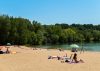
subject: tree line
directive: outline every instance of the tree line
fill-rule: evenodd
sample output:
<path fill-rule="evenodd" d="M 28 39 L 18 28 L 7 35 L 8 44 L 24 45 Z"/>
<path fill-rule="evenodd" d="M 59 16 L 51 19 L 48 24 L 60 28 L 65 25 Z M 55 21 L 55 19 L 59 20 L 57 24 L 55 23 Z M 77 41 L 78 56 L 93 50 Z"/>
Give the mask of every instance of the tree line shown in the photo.
<path fill-rule="evenodd" d="M 39 22 L 34 20 L 32 22 L 28 19 L 23 18 L 19 17 L 16 18 L 16 17 L 5 15 L 0 15 L 0 44 L 3 44 L 4 45 L 9 42 L 10 43 L 14 45 L 23 45 L 28 44 L 33 45 L 37 45 L 54 44 L 61 44 L 68 43 L 85 42 L 91 42 L 91 41 L 95 42 L 99 42 L 100 40 L 100 25 L 86 24 L 76 24 L 74 23 L 70 25 L 66 23 L 57 23 L 53 25 L 43 25 Z"/>

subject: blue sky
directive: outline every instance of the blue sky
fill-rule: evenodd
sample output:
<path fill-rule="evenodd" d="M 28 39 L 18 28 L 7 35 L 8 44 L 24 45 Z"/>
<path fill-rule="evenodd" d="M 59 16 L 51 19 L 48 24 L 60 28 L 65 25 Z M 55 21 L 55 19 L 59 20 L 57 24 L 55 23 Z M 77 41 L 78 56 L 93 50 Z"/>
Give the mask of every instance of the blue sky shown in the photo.
<path fill-rule="evenodd" d="M 21 17 L 30 19 L 31 21 L 34 20 L 41 22 L 43 24 L 49 24 L 62 23 L 66 23 L 70 24 L 74 23 L 87 24 L 99 24 L 100 22 L 100 0 L 0 0 L 0 14 L 7 14 L 11 16 L 18 17 L 20 16 Z"/>

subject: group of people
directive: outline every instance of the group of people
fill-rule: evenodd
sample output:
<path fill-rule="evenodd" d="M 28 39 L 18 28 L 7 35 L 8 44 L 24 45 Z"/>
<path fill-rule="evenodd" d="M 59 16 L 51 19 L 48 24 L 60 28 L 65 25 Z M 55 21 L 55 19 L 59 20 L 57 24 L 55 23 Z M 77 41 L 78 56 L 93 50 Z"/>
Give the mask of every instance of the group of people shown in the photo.
<path fill-rule="evenodd" d="M 0 46 L 0 54 L 9 54 L 10 53 L 9 48 L 9 47 L 4 46 Z M 5 51 L 4 51 L 1 49 L 5 48 Z"/>
<path fill-rule="evenodd" d="M 49 56 L 48 59 L 55 59 L 55 58 L 59 60 L 64 60 L 60 62 L 64 63 L 62 62 L 73 63 L 80 63 L 78 62 L 84 63 L 84 61 L 82 59 L 78 60 L 77 57 L 77 53 L 74 53 L 73 55 L 72 53 L 70 57 L 67 56 L 67 53 L 66 55 L 62 57 L 58 56 Z"/>
<path fill-rule="evenodd" d="M 74 53 L 73 58 L 71 54 L 71 56 L 69 62 L 66 58 L 65 62 L 76 63 L 80 63 L 78 62 L 84 63 L 84 61 L 82 59 L 78 60 L 77 57 L 77 53 Z M 72 58 L 72 59 L 71 60 L 71 58 Z"/>

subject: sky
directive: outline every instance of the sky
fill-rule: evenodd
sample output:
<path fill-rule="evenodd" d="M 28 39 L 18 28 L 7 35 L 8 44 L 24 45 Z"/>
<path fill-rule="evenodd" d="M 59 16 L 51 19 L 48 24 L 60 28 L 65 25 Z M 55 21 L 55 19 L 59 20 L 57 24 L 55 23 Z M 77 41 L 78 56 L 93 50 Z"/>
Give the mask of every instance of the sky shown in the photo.
<path fill-rule="evenodd" d="M 30 21 L 35 20 L 42 23 L 43 24 L 49 24 L 62 23 L 73 24 L 71 23 L 82 24 L 100 24 L 100 0 L 0 0 L 0 15 L 2 14 L 6 14 L 10 16 L 19 17 L 21 17 L 29 19 Z"/>

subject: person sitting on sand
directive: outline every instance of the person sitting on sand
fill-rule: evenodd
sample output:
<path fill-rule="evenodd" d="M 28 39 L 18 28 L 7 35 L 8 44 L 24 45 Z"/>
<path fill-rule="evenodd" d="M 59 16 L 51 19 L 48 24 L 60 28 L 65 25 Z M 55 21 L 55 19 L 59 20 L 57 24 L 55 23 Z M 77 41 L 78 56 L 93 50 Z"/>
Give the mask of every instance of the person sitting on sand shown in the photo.
<path fill-rule="evenodd" d="M 61 51 L 65 51 L 63 49 L 60 48 L 57 50 Z"/>
<path fill-rule="evenodd" d="M 72 63 L 74 59 L 75 63 L 79 63 L 80 62 L 84 63 L 84 62 L 81 58 L 78 62 L 77 58 L 77 54 L 75 52 L 72 60 Z"/>
<path fill-rule="evenodd" d="M 8 54 L 10 53 L 9 49 L 8 47 L 5 53 Z"/>
<path fill-rule="evenodd" d="M 33 50 L 37 50 L 37 48 L 33 48 Z"/>
<path fill-rule="evenodd" d="M 72 62 L 73 60 L 77 63 L 78 62 L 77 59 L 77 54 L 75 52 L 74 54 Z"/>

